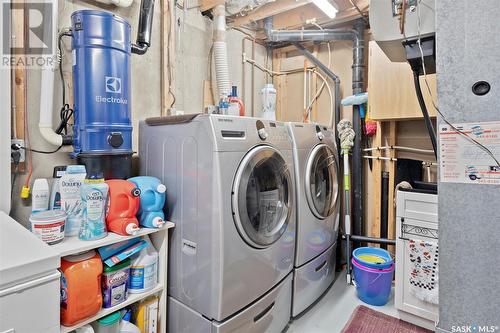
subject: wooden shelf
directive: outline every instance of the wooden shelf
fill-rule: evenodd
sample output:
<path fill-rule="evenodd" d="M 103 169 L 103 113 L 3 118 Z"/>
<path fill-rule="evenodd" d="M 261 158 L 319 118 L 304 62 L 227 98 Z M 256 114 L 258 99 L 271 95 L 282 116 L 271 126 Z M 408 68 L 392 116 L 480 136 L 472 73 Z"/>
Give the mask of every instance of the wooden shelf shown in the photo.
<path fill-rule="evenodd" d="M 111 232 L 110 231 L 106 237 L 93 241 L 86 241 L 80 240 L 77 236 L 69 237 L 64 238 L 63 242 L 50 246 L 55 250 L 59 252 L 61 257 L 70 255 L 98 248 L 104 246 L 117 243 L 126 240 L 167 230 L 175 226 L 175 224 L 171 222 L 167 222 L 162 228 L 141 228 L 139 232 L 135 235 L 131 236 L 122 236 Z"/>
<path fill-rule="evenodd" d="M 138 294 L 129 294 L 127 300 L 113 307 L 109 308 L 102 308 L 96 315 L 89 318 L 73 326 L 68 327 L 61 325 L 60 333 L 68 333 L 73 331 L 80 327 L 95 321 L 112 313 L 122 309 L 132 304 L 162 291 L 164 288 L 163 284 L 159 284 L 154 288 L 146 292 Z"/>

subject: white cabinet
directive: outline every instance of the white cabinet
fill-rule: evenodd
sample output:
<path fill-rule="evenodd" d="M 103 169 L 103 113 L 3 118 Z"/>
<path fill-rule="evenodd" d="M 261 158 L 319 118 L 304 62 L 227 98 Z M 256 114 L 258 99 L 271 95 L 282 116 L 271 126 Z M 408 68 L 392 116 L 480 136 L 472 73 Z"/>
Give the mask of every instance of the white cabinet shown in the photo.
<path fill-rule="evenodd" d="M 438 234 L 437 194 L 423 193 L 403 191 L 399 190 L 397 194 L 396 249 L 396 277 L 395 304 L 401 319 L 434 331 L 435 324 L 438 320 L 438 305 L 427 302 L 418 298 L 411 292 L 410 275 L 412 268 L 408 246 L 409 239 L 416 239 L 431 242 L 438 242 Z"/>
<path fill-rule="evenodd" d="M 60 274 L 57 269 L 60 263 L 58 253 L 41 241 L 17 222 L 4 213 L 0 211 L 0 333 L 59 333 L 59 306 L 60 300 L 59 283 Z"/>

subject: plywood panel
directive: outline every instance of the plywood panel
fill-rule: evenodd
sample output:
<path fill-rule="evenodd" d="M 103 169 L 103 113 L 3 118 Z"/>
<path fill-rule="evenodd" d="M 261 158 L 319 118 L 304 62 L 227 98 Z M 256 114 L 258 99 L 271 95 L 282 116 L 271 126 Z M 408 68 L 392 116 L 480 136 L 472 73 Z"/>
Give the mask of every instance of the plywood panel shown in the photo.
<path fill-rule="evenodd" d="M 423 118 L 415 92 L 412 72 L 408 63 L 397 63 L 391 62 L 379 47 L 376 42 L 370 40 L 369 47 L 369 53 L 368 84 L 369 98 L 370 118 L 377 120 L 391 120 L 414 119 Z M 423 77 L 420 78 L 426 104 L 430 115 L 435 118 L 436 113 L 432 105 L 431 99 L 427 90 Z M 432 74 L 427 76 L 430 88 L 434 97 L 436 96 L 436 75 Z"/>

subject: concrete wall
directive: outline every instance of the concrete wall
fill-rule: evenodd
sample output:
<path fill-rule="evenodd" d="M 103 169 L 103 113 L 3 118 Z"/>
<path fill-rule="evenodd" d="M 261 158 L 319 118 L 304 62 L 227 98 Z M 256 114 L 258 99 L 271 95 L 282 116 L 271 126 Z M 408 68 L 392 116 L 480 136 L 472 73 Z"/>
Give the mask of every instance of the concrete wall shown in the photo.
<path fill-rule="evenodd" d="M 457 332 L 457 326 L 466 326 L 473 332 L 498 332 L 500 324 L 500 290 L 497 285 L 500 280 L 500 261 L 497 254 L 500 250 L 500 212 L 499 208 L 500 196 L 500 185 L 481 185 L 439 182 L 438 186 L 439 194 L 439 240 L 440 244 L 439 285 L 439 315 L 438 332 Z M 500 113 L 498 109 L 498 99 L 500 95 L 500 63 L 498 59 L 500 39 L 500 26 L 498 22 L 500 8 L 495 0 L 470 1 L 465 0 L 437 0 L 437 67 L 438 99 L 440 110 L 451 123 L 500 121 Z M 492 89 L 487 95 L 477 96 L 472 93 L 471 86 L 480 79 L 490 83 Z"/>
<path fill-rule="evenodd" d="M 176 8 L 176 16 L 179 22 L 173 35 L 176 46 L 174 70 L 175 93 L 177 100 L 175 107 L 188 113 L 201 112 L 203 103 L 203 80 L 208 77 L 208 56 L 212 38 L 211 21 L 201 16 L 197 8 L 185 12 Z M 133 125 L 136 130 L 139 120 L 160 115 L 161 95 L 160 4 L 157 0 L 154 17 L 152 46 L 144 56 L 132 55 L 132 105 Z M 44 142 L 38 131 L 40 90 L 40 70 L 28 70 L 27 102 L 28 126 L 32 149 L 51 150 L 55 148 Z M 60 2 L 59 27 L 66 27 L 70 25 L 70 14 L 76 10 L 87 8 L 109 10 L 129 20 L 132 27 L 132 39 L 135 40 L 140 0 L 135 0 L 131 7 L 123 9 L 112 6 L 106 6 L 90 1 L 86 2 L 78 0 L 72 1 L 64 0 Z M 33 154 L 33 173 L 30 186 L 35 178 L 52 178 L 53 166 L 72 164 L 76 162 L 68 157 L 71 147 L 64 147 L 61 151 L 49 155 Z M 242 82 L 241 45 L 242 33 L 230 30 L 228 37 L 231 76 L 234 84 L 240 87 Z M 22 175 L 16 179 L 11 215 L 24 225 L 28 225 L 28 219 L 31 209 L 31 200 L 20 200 L 19 194 L 26 177 Z M 71 69 L 70 40 L 66 39 L 64 43 L 66 52 L 63 62 L 63 69 L 67 84 L 67 91 L 71 96 Z M 61 101 L 61 83 L 58 75 L 56 75 L 54 98 L 54 109 L 58 111 Z M 257 46 L 257 61 L 264 63 L 266 52 L 265 47 Z M 256 88 L 260 89 L 265 81 L 265 76 L 261 73 L 256 72 Z M 248 84 L 245 94 L 245 103 L 249 105 L 252 91 Z M 137 130 L 134 131 L 134 151 L 138 148 Z M 256 108 L 261 108 L 259 95 L 255 94 Z M 54 127 L 59 123 L 58 112 L 54 112 Z M 250 76 L 251 66 L 246 64 L 246 75 Z M 251 53 L 250 44 L 248 43 L 246 53 Z"/>

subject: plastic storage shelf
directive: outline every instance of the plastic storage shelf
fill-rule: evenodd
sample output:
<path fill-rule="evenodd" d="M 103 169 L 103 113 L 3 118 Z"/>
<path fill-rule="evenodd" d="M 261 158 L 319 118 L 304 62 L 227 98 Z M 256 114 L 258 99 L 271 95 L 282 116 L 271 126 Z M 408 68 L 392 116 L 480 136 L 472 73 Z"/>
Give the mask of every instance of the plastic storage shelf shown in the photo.
<path fill-rule="evenodd" d="M 122 236 L 111 232 L 110 231 L 106 237 L 97 240 L 91 241 L 84 241 L 79 239 L 75 236 L 71 237 L 65 237 L 63 242 L 53 245 L 50 247 L 60 253 L 61 258 L 62 257 L 82 252 L 98 248 L 104 246 L 120 242 L 125 240 L 143 236 L 146 235 L 167 230 L 175 226 L 175 224 L 171 222 L 167 222 L 162 228 L 141 228 L 137 234 L 132 236 Z"/>
<path fill-rule="evenodd" d="M 149 296 L 156 294 L 164 289 L 164 284 L 158 284 L 157 286 L 150 290 L 146 292 L 138 294 L 129 294 L 127 300 L 113 307 L 109 308 L 103 308 L 94 316 L 90 317 L 83 321 L 73 326 L 68 327 L 61 325 L 61 333 L 69 333 L 86 324 L 88 324 L 97 320 L 114 312 L 122 309 Z"/>
<path fill-rule="evenodd" d="M 60 325 L 60 333 L 66 333 L 71 332 L 84 325 L 90 323 L 107 315 L 155 294 L 159 296 L 159 324 L 158 333 L 166 333 L 166 317 L 167 313 L 166 302 L 166 295 L 168 248 L 168 229 L 172 228 L 176 225 L 172 222 L 168 222 L 161 228 L 141 228 L 139 232 L 133 236 L 122 236 L 114 233 L 110 233 L 105 237 L 101 239 L 93 241 L 83 241 L 78 239 L 78 237 L 71 237 L 65 238 L 63 242 L 50 247 L 57 251 L 62 257 L 94 249 L 129 239 L 149 235 L 154 245 L 159 253 L 158 280 L 158 285 L 152 289 L 146 292 L 137 294 L 129 294 L 127 300 L 111 308 L 103 308 L 95 315 L 77 324 L 70 327 Z"/>

